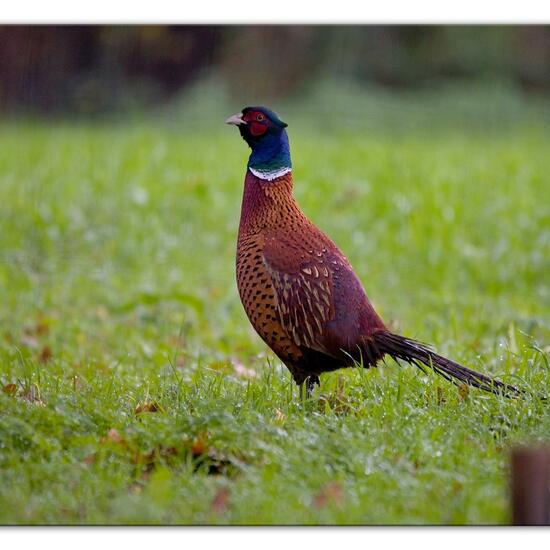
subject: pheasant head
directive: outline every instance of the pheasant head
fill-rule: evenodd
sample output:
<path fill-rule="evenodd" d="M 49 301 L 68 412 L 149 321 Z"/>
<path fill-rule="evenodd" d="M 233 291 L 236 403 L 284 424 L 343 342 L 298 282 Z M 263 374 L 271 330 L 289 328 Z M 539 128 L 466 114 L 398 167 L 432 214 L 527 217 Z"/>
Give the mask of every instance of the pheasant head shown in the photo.
<path fill-rule="evenodd" d="M 262 179 L 270 180 L 290 172 L 292 167 L 288 137 L 285 129 L 288 125 L 280 119 L 276 113 L 264 107 L 246 107 L 239 113 L 228 118 L 225 123 L 237 125 L 241 135 L 252 150 L 248 162 L 248 167 L 251 172 Z"/>

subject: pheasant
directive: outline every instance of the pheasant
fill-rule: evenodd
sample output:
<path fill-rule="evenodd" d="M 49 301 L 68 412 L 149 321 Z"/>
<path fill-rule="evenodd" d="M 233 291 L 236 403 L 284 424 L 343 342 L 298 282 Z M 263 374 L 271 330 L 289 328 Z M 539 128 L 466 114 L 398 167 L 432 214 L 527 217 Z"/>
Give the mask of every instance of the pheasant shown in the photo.
<path fill-rule="evenodd" d="M 332 241 L 305 216 L 293 196 L 292 166 L 286 124 L 272 111 L 264 107 L 246 107 L 239 113 L 228 118 L 225 123 L 236 125 L 251 150 L 246 172 L 237 247 L 236 272 L 238 289 L 243 306 L 252 325 L 259 335 L 287 367 L 301 391 L 304 386 L 309 397 L 323 372 L 360 365 L 366 368 L 374 366 L 387 355 L 398 362 L 402 360 L 421 368 L 428 367 L 456 385 L 465 384 L 490 392 L 514 397 L 521 392 L 517 388 L 465 367 L 434 352 L 429 346 L 390 331 L 372 306 L 362 285 L 345 256 Z"/>

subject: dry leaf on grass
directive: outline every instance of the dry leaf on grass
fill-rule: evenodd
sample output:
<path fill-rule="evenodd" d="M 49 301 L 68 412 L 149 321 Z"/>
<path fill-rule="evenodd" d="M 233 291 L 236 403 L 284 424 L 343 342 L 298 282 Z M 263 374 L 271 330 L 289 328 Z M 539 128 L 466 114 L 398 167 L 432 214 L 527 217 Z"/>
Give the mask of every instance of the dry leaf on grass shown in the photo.
<path fill-rule="evenodd" d="M 3 392 L 9 395 L 15 395 L 17 391 L 17 387 L 16 384 L 11 383 L 6 385 L 2 388 L 2 390 Z"/>
<path fill-rule="evenodd" d="M 229 489 L 222 487 L 216 493 L 212 501 L 211 507 L 213 512 L 217 514 L 223 514 L 228 510 L 230 493 Z"/>
<path fill-rule="evenodd" d="M 205 453 L 208 447 L 207 443 L 208 437 L 208 433 L 204 432 L 196 437 L 193 441 L 191 447 L 191 451 L 194 457 L 200 456 Z"/>
<path fill-rule="evenodd" d="M 339 505 L 343 503 L 343 497 L 344 499 L 343 491 L 341 485 L 338 481 L 331 481 L 325 485 L 313 499 L 313 505 L 318 508 L 323 508 L 330 504 L 334 504 Z"/>
<path fill-rule="evenodd" d="M 53 353 L 51 347 L 47 345 L 42 348 L 42 349 L 39 355 L 39 359 L 41 363 L 46 363 L 53 357 Z"/>
<path fill-rule="evenodd" d="M 204 454 L 206 450 L 206 447 L 205 442 L 199 439 L 194 441 L 191 447 L 191 451 L 194 457 L 200 456 L 200 455 Z"/>
<path fill-rule="evenodd" d="M 127 441 L 125 437 L 118 432 L 115 428 L 110 428 L 105 437 L 100 438 L 100 444 L 109 446 L 109 445 L 117 447 L 126 452 L 133 450 L 133 446 Z"/>
<path fill-rule="evenodd" d="M 37 350 L 41 350 L 38 355 L 38 359 L 42 362 L 47 362 L 52 356 L 52 351 L 49 345 L 43 345 L 40 341 L 42 338 L 48 335 L 50 329 L 47 320 L 40 317 L 38 321 L 30 326 L 25 327 L 20 341 L 22 345 L 30 349 Z"/>
<path fill-rule="evenodd" d="M 111 428 L 107 433 L 106 437 L 104 438 L 103 438 L 102 442 L 111 442 L 119 444 L 124 443 L 124 439 L 115 428 Z"/>
<path fill-rule="evenodd" d="M 35 336 L 39 337 L 44 336 L 48 334 L 50 329 L 49 327 L 49 323 L 45 318 L 40 317 L 36 323 L 31 326 L 26 326 L 23 331 L 25 335 L 30 336 Z"/>
<path fill-rule="evenodd" d="M 151 401 L 145 401 L 147 402 L 140 403 L 136 406 L 135 411 L 134 411 L 136 415 L 141 413 L 150 412 L 156 412 L 161 411 L 161 408 L 159 404 L 155 402 Z"/>

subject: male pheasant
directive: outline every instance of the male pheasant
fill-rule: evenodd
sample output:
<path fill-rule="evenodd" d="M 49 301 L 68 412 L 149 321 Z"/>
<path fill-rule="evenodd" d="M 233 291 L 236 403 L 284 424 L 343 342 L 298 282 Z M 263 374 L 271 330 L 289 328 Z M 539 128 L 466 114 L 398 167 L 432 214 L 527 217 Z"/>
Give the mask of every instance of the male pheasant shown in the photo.
<path fill-rule="evenodd" d="M 453 383 L 471 385 L 486 391 L 512 396 L 521 393 L 516 388 L 465 367 L 435 353 L 428 347 L 416 341 L 391 332 L 375 311 L 348 260 L 335 244 L 304 215 L 294 198 L 289 145 L 285 123 L 272 111 L 263 107 L 248 107 L 227 119 L 225 123 L 237 125 L 243 138 L 252 150 L 247 166 L 237 248 L 236 266 L 238 290 L 246 313 L 255 330 L 287 367 L 298 385 L 305 385 L 309 397 L 321 373 L 359 364 L 366 368 L 376 365 L 386 355 L 415 365 L 422 369 L 426 366 Z"/>

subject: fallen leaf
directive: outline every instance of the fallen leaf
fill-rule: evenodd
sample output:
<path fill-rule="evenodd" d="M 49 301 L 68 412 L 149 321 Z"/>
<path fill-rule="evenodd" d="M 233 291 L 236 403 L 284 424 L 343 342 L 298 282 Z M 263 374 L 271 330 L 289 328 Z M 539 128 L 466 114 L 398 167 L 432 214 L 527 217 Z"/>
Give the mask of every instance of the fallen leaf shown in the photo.
<path fill-rule="evenodd" d="M 221 514 L 225 513 L 228 509 L 230 493 L 229 489 L 222 487 L 216 493 L 212 501 L 211 507 L 213 512 L 217 514 Z"/>
<path fill-rule="evenodd" d="M 141 413 L 148 412 L 157 412 L 162 409 L 161 408 L 156 402 L 148 401 L 146 401 L 146 402 L 138 404 L 134 411 L 136 415 Z"/>
<path fill-rule="evenodd" d="M 338 481 L 332 481 L 327 483 L 313 499 L 313 505 L 318 508 L 323 508 L 330 504 L 334 504 L 338 505 L 342 504 L 343 500 L 343 491 L 341 485 Z"/>
<path fill-rule="evenodd" d="M 40 353 L 39 358 L 42 363 L 46 363 L 53 357 L 53 353 L 50 347 L 51 346 L 45 345 L 42 349 Z"/>
<path fill-rule="evenodd" d="M 37 322 L 36 327 L 35 325 L 34 333 L 38 336 L 43 336 L 48 334 L 49 332 L 49 326 L 44 320 Z"/>
<path fill-rule="evenodd" d="M 123 438 L 116 429 L 112 428 L 108 431 L 106 438 L 105 439 L 105 440 L 110 441 L 114 443 L 118 443 L 119 444 L 124 442 Z"/>
<path fill-rule="evenodd" d="M 207 447 L 205 441 L 200 437 L 194 440 L 191 447 L 191 451 L 192 453 L 195 457 L 201 455 L 205 453 Z"/>
<path fill-rule="evenodd" d="M 43 336 L 49 334 L 49 325 L 44 318 L 40 318 L 36 323 L 36 324 L 32 326 L 28 326 L 24 328 L 24 334 L 28 336 Z"/>
<path fill-rule="evenodd" d="M 15 395 L 17 391 L 17 387 L 16 384 L 11 383 L 6 385 L 2 388 L 2 390 L 3 392 L 9 395 Z"/>

